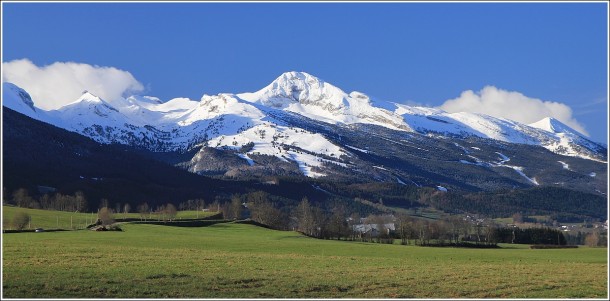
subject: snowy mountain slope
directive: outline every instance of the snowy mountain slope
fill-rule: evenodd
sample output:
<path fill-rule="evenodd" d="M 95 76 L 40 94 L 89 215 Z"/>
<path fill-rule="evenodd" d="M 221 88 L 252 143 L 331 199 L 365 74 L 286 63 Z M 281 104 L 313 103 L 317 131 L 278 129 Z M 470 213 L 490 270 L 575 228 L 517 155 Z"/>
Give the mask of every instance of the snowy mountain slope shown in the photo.
<path fill-rule="evenodd" d="M 77 100 L 58 109 L 49 112 L 50 114 L 60 120 L 70 121 L 70 123 L 80 125 L 91 125 L 95 124 L 105 126 L 116 126 L 128 122 L 129 118 L 121 113 L 115 108 L 107 102 L 96 96 L 86 91 Z M 80 127 L 74 127 L 74 129 L 78 129 Z"/>
<path fill-rule="evenodd" d="M 126 100 L 120 110 L 110 103 L 86 91 L 77 100 L 56 110 L 48 111 L 46 120 L 42 120 L 64 129 L 82 134 L 102 143 L 117 143 L 148 148 L 152 150 L 159 150 L 173 145 L 170 134 L 151 126 L 148 122 L 156 116 L 145 117 L 147 110 L 137 105 L 129 104 Z"/>
<path fill-rule="evenodd" d="M 553 152 L 569 156 L 581 157 L 586 159 L 606 161 L 595 153 L 605 153 L 607 148 L 588 139 L 568 126 L 553 118 L 547 117 L 535 123 L 530 124 L 529 126 L 535 128 L 540 129 L 550 134 L 551 137 L 541 142 L 541 145 Z"/>
<path fill-rule="evenodd" d="M 283 161 L 295 162 L 304 175 L 311 177 L 323 176 L 326 174 L 312 171 L 312 167 L 319 166 L 323 160 L 322 154 L 334 153 L 337 157 L 344 153 L 342 149 L 328 141 L 323 135 L 309 132 L 301 128 L 286 125 L 282 120 L 275 118 L 279 112 L 273 113 L 274 109 L 256 106 L 231 94 L 220 94 L 216 96 L 204 95 L 198 106 L 184 114 L 178 123 L 184 132 L 193 132 L 193 127 L 205 125 L 204 134 L 202 146 L 231 150 L 235 151 L 248 149 L 235 154 L 253 167 L 258 163 L 251 159 L 250 155 L 266 155 L 276 157 Z M 191 161 L 191 172 L 206 172 L 197 165 L 197 160 L 206 160 L 201 154 L 206 152 L 202 149 Z"/>
<path fill-rule="evenodd" d="M 466 137 L 473 136 L 492 139 L 512 143 L 538 145 L 559 154 L 603 161 L 607 160 L 605 147 L 587 139 L 556 119 L 546 118 L 534 124 L 527 125 L 505 119 L 474 113 L 463 112 L 455 113 L 448 113 L 436 108 L 413 107 L 397 104 L 396 113 L 402 115 L 409 127 L 420 133 Z"/>
<path fill-rule="evenodd" d="M 400 130 L 409 130 L 400 117 L 392 112 L 372 105 L 368 96 L 358 92 L 346 93 L 340 89 L 309 74 L 302 72 L 288 72 L 283 74 L 266 87 L 256 92 L 237 94 L 239 98 L 266 106 L 291 112 L 313 119 L 334 124 L 339 123 L 348 124 L 361 123 L 374 124 Z"/>
<path fill-rule="evenodd" d="M 3 106 L 10 108 L 15 111 L 35 119 L 40 119 L 39 112 L 35 107 L 30 95 L 26 91 L 11 83 L 4 82 L 2 87 L 3 91 L 2 102 Z"/>
<path fill-rule="evenodd" d="M 457 163 L 456 168 L 488 168 L 494 166 L 466 154 L 461 159 L 447 151 L 431 156 L 425 152 L 434 152 L 429 142 L 455 139 L 459 141 L 473 137 L 488 139 L 492 143 L 521 144 L 543 147 L 559 154 L 601 161 L 607 160 L 605 147 L 589 140 L 558 121 L 551 118 L 531 125 L 474 113 L 448 113 L 436 108 L 416 107 L 388 102 L 374 101 L 360 91 L 348 93 L 305 72 L 286 72 L 260 91 L 252 93 L 205 95 L 198 101 L 178 97 L 164 103 L 152 96 L 132 96 L 122 99 L 107 101 L 87 92 L 74 102 L 57 110 L 47 112 L 34 107 L 26 92 L 13 85 L 3 89 L 3 105 L 30 113 L 35 118 L 68 130 L 80 133 L 102 143 L 120 143 L 148 149 L 157 152 L 172 152 L 199 151 L 186 166 L 193 172 L 205 173 L 210 164 L 203 164 L 210 152 L 204 149 L 214 148 L 226 151 L 239 160 L 234 164 L 243 170 L 271 164 L 263 156 L 276 158 L 278 162 L 294 163 L 303 174 L 312 177 L 331 175 L 335 169 L 343 169 L 343 175 L 354 169 L 375 179 L 385 179 L 383 168 L 379 163 L 389 156 L 399 157 L 403 160 L 442 159 Z M 368 154 L 367 159 L 355 159 L 354 154 L 366 148 L 363 141 L 346 142 L 340 138 L 352 135 L 350 131 L 367 130 L 362 139 L 372 139 L 387 148 Z M 522 182 L 529 177 L 518 173 L 529 173 L 528 166 L 522 164 L 510 168 L 514 171 L 502 175 Z M 391 132 L 392 139 L 380 134 L 386 129 Z M 400 174 L 401 181 L 411 180 L 406 174 Z M 481 149 L 485 145 L 475 144 L 473 148 Z"/>

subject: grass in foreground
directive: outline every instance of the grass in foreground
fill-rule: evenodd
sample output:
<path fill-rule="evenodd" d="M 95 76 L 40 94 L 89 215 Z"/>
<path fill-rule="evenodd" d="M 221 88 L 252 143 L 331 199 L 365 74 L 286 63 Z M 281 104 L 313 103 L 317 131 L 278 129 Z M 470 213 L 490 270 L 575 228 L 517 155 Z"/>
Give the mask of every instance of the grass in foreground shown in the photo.
<path fill-rule="evenodd" d="M 607 294 L 607 249 L 587 248 L 553 250 L 507 249 L 476 249 L 434 248 L 318 240 L 305 237 L 297 233 L 269 230 L 250 225 L 226 223 L 207 227 L 193 228 L 130 224 L 123 225 L 124 232 L 105 232 L 83 231 L 3 234 L 3 297 L 20 298 L 64 298 L 68 297 L 149 298 L 282 298 L 482 298 L 605 298 Z"/>

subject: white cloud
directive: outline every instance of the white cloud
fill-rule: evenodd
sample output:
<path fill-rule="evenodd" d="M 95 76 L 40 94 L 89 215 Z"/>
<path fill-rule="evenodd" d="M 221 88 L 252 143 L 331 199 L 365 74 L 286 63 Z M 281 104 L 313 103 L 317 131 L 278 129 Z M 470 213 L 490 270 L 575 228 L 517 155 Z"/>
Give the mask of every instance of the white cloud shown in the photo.
<path fill-rule="evenodd" d="M 128 72 L 112 67 L 94 66 L 86 64 L 71 62 L 56 62 L 50 65 L 39 67 L 26 58 L 2 63 L 2 81 L 12 83 L 24 89 L 31 95 L 36 106 L 46 110 L 55 109 L 74 101 L 86 90 L 106 100 L 112 101 L 121 98 L 124 93 L 141 91 L 145 88 Z"/>
<path fill-rule="evenodd" d="M 470 90 L 462 92 L 458 98 L 447 100 L 439 108 L 451 113 L 458 112 L 467 112 L 480 113 L 496 117 L 508 119 L 527 124 L 536 122 L 546 117 L 553 117 L 585 135 L 589 135 L 585 129 L 573 116 L 572 109 L 568 106 L 562 103 L 547 101 L 528 97 L 518 92 L 502 90 L 492 86 L 486 86 L 477 93 Z"/>

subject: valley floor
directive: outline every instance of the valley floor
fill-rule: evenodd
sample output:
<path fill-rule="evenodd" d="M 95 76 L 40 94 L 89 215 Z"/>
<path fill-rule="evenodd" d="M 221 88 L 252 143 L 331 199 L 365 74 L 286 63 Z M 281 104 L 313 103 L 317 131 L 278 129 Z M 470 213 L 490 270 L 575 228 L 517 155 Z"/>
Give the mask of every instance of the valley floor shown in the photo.
<path fill-rule="evenodd" d="M 550 250 L 531 250 L 526 246 L 504 245 L 502 249 L 476 249 L 436 248 L 310 239 L 295 232 L 275 231 L 244 224 L 224 223 L 207 227 L 187 228 L 156 225 L 123 224 L 123 232 L 97 232 L 85 230 L 59 232 L 3 234 L 3 298 L 284 298 L 606 298 L 608 294 L 607 248 L 586 248 Z"/>

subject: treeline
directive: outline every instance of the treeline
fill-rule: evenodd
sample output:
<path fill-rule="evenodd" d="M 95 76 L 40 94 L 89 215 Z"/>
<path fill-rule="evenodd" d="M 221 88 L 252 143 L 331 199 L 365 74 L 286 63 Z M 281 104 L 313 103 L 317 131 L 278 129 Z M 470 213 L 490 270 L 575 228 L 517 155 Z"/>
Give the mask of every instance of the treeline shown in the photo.
<path fill-rule="evenodd" d="M 607 198 L 597 195 L 555 187 L 538 187 L 530 189 L 510 190 L 491 192 L 464 193 L 454 192 L 443 193 L 433 192 L 421 195 L 420 202 L 448 212 L 470 212 L 482 214 L 492 217 L 499 217 L 510 216 L 516 212 L 520 212 L 525 215 L 552 215 L 560 219 L 564 222 L 571 221 L 581 221 L 587 218 L 605 219 L 605 213 L 608 209 Z"/>
<path fill-rule="evenodd" d="M 261 191 L 243 195 L 234 195 L 230 201 L 219 204 L 224 217 L 228 219 L 238 219 L 244 217 L 244 211 L 248 211 L 251 219 L 255 222 L 274 229 L 283 230 L 294 230 L 308 236 L 323 239 L 352 240 L 383 243 L 393 243 L 395 239 L 400 239 L 402 244 L 427 246 L 436 245 L 463 245 L 467 243 L 475 245 L 495 245 L 499 242 L 506 242 L 502 235 L 504 231 L 491 221 L 483 222 L 474 222 L 458 216 L 453 216 L 445 220 L 430 220 L 401 215 L 370 214 L 362 218 L 358 213 L 349 211 L 346 207 L 339 203 L 329 210 L 324 210 L 304 197 L 298 205 L 294 207 L 283 206 L 279 203 L 270 201 L 271 195 Z M 528 230 L 519 232 L 517 239 L 514 243 L 549 243 L 547 233 L 556 239 L 559 233 L 560 243 L 566 244 L 562 232 L 545 229 L 543 230 Z"/>
<path fill-rule="evenodd" d="M 602 231 L 598 229 L 594 229 L 592 232 L 588 233 L 578 231 L 575 233 L 571 232 L 565 233 L 565 237 L 568 245 L 586 245 L 591 247 L 602 246 L 608 246 L 608 233 L 606 229 L 606 231 Z"/>
<path fill-rule="evenodd" d="M 137 209 L 140 216 L 140 219 L 145 221 L 151 219 L 156 219 L 160 221 L 171 221 L 175 219 L 177 215 L 178 211 L 174 205 L 170 203 L 163 205 L 156 206 L 156 207 L 153 211 L 153 207 L 149 207 L 147 203 L 144 203 L 137 206 Z"/>
<path fill-rule="evenodd" d="M 330 210 L 324 210 L 314 205 L 305 197 L 296 207 L 288 208 L 269 200 L 270 195 L 260 191 L 241 196 L 233 196 L 232 200 L 219 205 L 225 217 L 229 219 L 238 219 L 243 217 L 243 210 L 249 211 L 252 220 L 267 227 L 280 230 L 295 230 L 311 237 L 324 239 L 355 240 L 368 242 L 393 243 L 395 239 L 400 239 L 402 245 L 412 245 L 430 246 L 439 245 L 451 245 L 458 246 L 470 244 L 476 246 L 494 246 L 498 243 L 544 244 L 566 245 L 567 241 L 561 231 L 548 228 L 531 228 L 527 229 L 511 228 L 503 228 L 490 221 L 469 220 L 460 216 L 452 216 L 444 220 L 430 220 L 403 215 L 398 216 L 378 214 L 371 214 L 363 218 L 357 213 L 346 210 L 345 206 L 338 204 Z"/>
<path fill-rule="evenodd" d="M 27 189 L 21 188 L 13 192 L 12 197 L 10 200 L 3 199 L 6 203 L 25 208 L 38 209 L 53 210 L 74 212 L 77 211 L 83 212 L 87 210 L 88 206 L 87 199 L 82 191 L 76 191 L 73 195 L 57 193 L 51 194 L 44 194 L 37 199 L 31 196 L 30 195 Z"/>
<path fill-rule="evenodd" d="M 354 240 L 367 242 L 392 243 L 398 238 L 403 245 L 440 246 L 458 246 L 468 244 L 492 246 L 501 243 L 566 245 L 571 244 L 603 245 L 607 243 L 607 235 L 598 231 L 586 235 L 581 233 L 565 236 L 562 231 L 549 228 L 532 228 L 522 229 L 515 227 L 503 228 L 489 220 L 479 219 L 469 219 L 456 215 L 443 220 L 430 220 L 400 214 L 396 216 L 384 214 L 381 207 L 374 213 L 367 213 L 364 217 L 341 202 L 330 202 L 324 205 L 310 202 L 306 196 L 296 205 L 289 207 L 283 199 L 263 191 L 256 191 L 245 194 L 235 194 L 229 199 L 216 198 L 212 203 L 206 204 L 204 199 L 192 199 L 179 203 L 178 208 L 172 203 L 152 206 L 145 202 L 133 209 L 129 203 L 114 203 L 115 210 L 111 209 L 107 199 L 100 200 L 98 214 L 105 224 L 114 219 L 107 217 L 120 213 L 128 213 L 135 209 L 140 215 L 141 220 L 171 221 L 176 217 L 178 210 L 208 210 L 221 212 L 224 218 L 235 220 L 249 218 L 257 223 L 273 229 L 298 231 L 308 236 L 323 239 Z M 15 191 L 10 202 L 18 207 L 48 209 L 64 211 L 84 211 L 87 205 L 85 194 L 79 191 L 72 195 L 64 195 L 60 193 L 42 195 L 38 200 L 30 196 L 27 190 L 22 188 Z M 364 203 L 374 210 L 378 204 L 360 199 L 353 203 Z"/>
<path fill-rule="evenodd" d="M 531 244 L 565 245 L 568 243 L 562 231 L 545 227 L 543 228 L 533 228 L 521 229 L 517 227 L 510 228 L 496 228 L 494 235 L 497 242 L 506 243 Z"/>

